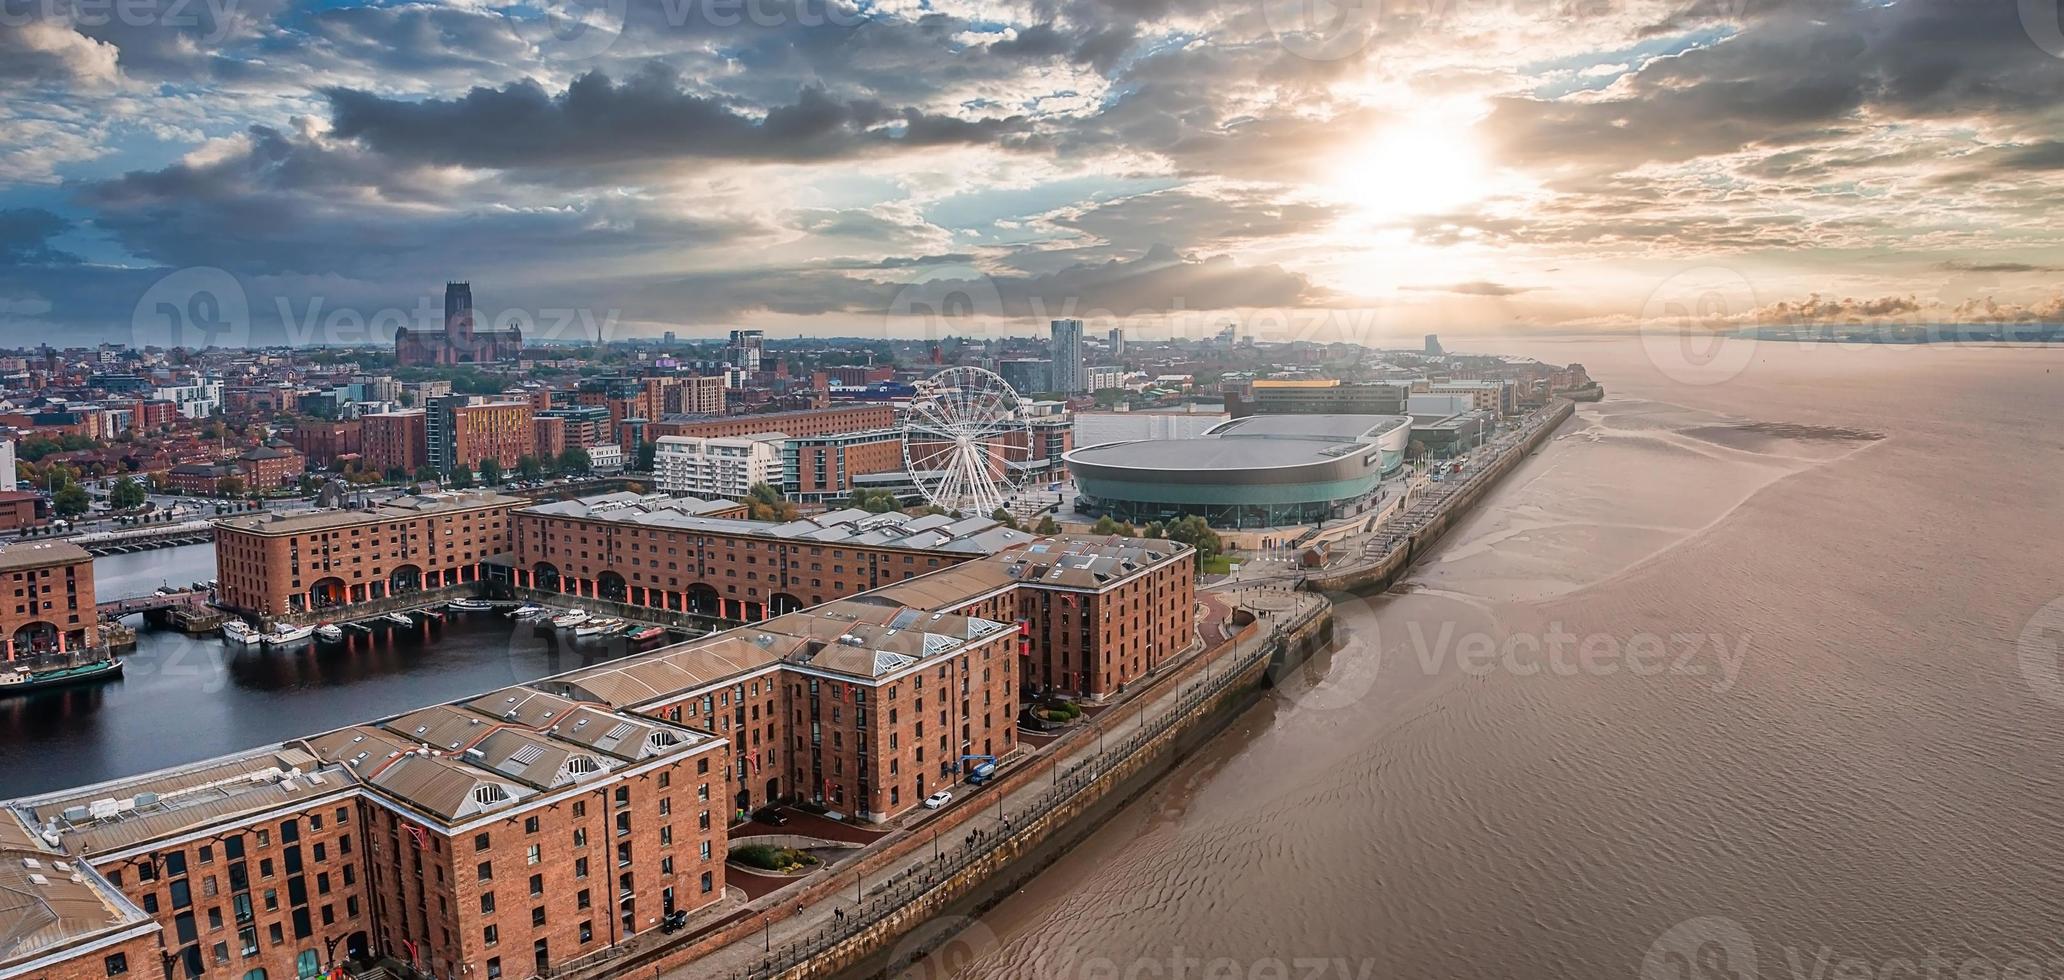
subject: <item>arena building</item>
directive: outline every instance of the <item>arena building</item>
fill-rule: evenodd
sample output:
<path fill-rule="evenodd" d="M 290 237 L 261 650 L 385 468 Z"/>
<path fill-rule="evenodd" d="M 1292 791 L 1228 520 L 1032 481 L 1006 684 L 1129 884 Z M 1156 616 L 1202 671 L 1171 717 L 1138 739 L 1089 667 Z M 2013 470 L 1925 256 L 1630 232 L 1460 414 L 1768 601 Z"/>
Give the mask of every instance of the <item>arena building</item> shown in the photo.
<path fill-rule="evenodd" d="M 1084 512 L 1136 523 L 1199 515 L 1219 528 L 1279 527 L 1309 524 L 1361 514 L 1377 496 L 1379 481 L 1400 469 L 1411 432 L 1411 418 L 1399 415 L 1298 414 L 1249 416 L 1217 425 L 1198 438 L 1117 441 L 1068 452 L 1066 462 L 1080 489 L 1079 506 Z"/>

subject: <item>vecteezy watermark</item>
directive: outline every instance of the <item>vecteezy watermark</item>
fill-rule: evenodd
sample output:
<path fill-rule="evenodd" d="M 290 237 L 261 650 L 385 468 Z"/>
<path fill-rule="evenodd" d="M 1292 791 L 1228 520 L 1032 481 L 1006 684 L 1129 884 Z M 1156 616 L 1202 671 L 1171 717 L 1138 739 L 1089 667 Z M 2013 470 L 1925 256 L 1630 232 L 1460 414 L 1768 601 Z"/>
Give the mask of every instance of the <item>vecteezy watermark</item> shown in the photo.
<path fill-rule="evenodd" d="M 1332 61 L 1352 57 L 1367 48 L 1380 26 L 1383 0 L 1261 0 L 1262 16 L 1278 43 L 1294 56 L 1314 61 Z"/>
<path fill-rule="evenodd" d="M 559 60 L 580 60 L 599 57 L 610 51 L 622 37 L 628 24 L 629 0 L 539 0 L 505 8 L 510 23 L 524 42 L 534 45 L 542 56 Z M 661 20 L 656 27 L 669 30 L 704 29 L 854 27 L 866 21 L 870 15 L 851 0 L 660 0 L 655 9 Z"/>
<path fill-rule="evenodd" d="M 1501 673 L 1524 677 L 1607 677 L 1619 674 L 1641 677 L 1672 676 L 1702 679 L 1718 694 L 1733 689 L 1747 660 L 1749 638 L 1694 631 L 1660 633 L 1637 631 L 1624 636 L 1601 632 L 1579 634 L 1566 630 L 1560 622 L 1551 623 L 1545 631 L 1497 633 L 1460 630 L 1454 622 L 1442 622 L 1432 629 L 1416 619 L 1404 623 L 1405 645 L 1415 656 L 1420 671 L 1430 675 L 1453 669 L 1465 675 L 1480 676 Z"/>
<path fill-rule="evenodd" d="M 941 980 L 970 974 L 979 962 L 995 952 L 999 946 L 997 935 L 979 920 L 963 916 L 945 916 L 924 922 L 902 937 L 889 953 L 887 976 L 892 980 Z"/>
<path fill-rule="evenodd" d="M 1740 922 L 1721 916 L 1701 916 L 1676 924 L 1653 942 L 1642 959 L 1640 980 L 1752 980 L 1787 977 L 1797 980 L 2041 980 L 2064 977 L 2064 956 L 1952 954 L 1929 950 L 1889 955 L 1861 954 L 1826 944 L 1760 946 Z"/>
<path fill-rule="evenodd" d="M 2058 597 L 2043 605 L 2029 619 L 2016 639 L 2016 657 L 2019 673 L 2036 695 L 2058 707 L 2064 707 L 2064 597 Z"/>
<path fill-rule="evenodd" d="M 148 347 L 202 349 L 209 347 L 244 347 L 250 336 L 249 298 L 239 280 L 222 269 L 210 267 L 183 268 L 159 279 L 141 296 L 132 311 L 132 348 L 141 349 Z"/>
<path fill-rule="evenodd" d="M 1478 677 L 1502 674 L 1523 678 L 1668 677 L 1692 681 L 1719 695 L 1734 689 L 1750 657 L 1751 637 L 1704 631 L 1575 632 L 1556 621 L 1539 631 L 1467 629 L 1456 621 L 1399 615 L 1387 624 L 1367 598 L 1345 594 L 1334 596 L 1333 640 L 1328 654 L 1276 670 L 1271 679 L 1278 693 L 1305 710 L 1335 710 L 1362 704 L 1374 693 L 1379 676 L 1397 677 L 1402 670 L 1427 677 L 1455 674 Z"/>
<path fill-rule="evenodd" d="M 238 348 L 250 345 L 254 324 L 254 302 L 236 276 L 215 267 L 195 267 L 175 271 L 157 280 L 138 300 L 132 312 L 132 344 L 134 348 Z M 434 334 L 456 327 L 446 323 L 442 297 L 419 296 L 411 308 L 391 307 L 368 309 L 332 302 L 320 294 L 305 296 L 276 295 L 255 306 L 279 325 L 284 344 L 301 347 L 392 343 L 400 330 Z M 476 310 L 469 326 L 474 334 L 520 332 L 526 343 L 606 343 L 616 334 L 621 311 L 574 307 L 505 307 L 488 316 Z"/>
<path fill-rule="evenodd" d="M 1748 931 L 1735 921 L 1720 916 L 1703 916 L 1678 923 L 1653 942 L 1643 958 L 1638 976 L 1643 980 L 1755 980 L 1758 976 L 1757 946 Z"/>
<path fill-rule="evenodd" d="M 225 39 L 234 22 L 240 0 L 0 0 L 0 26 L 18 28 L 40 21 L 54 21 L 91 29 L 116 25 L 138 28 L 202 29 L 196 39 L 212 45 Z"/>
<path fill-rule="evenodd" d="M 2053 57 L 2064 58 L 2064 22 L 2060 22 L 2060 7 L 2056 0 L 2017 0 L 2018 14 L 2025 34 L 2042 50 Z"/>
<path fill-rule="evenodd" d="M 1753 357 L 1755 342 L 1751 338 L 1734 335 L 1743 317 L 1757 309 L 1756 295 L 1749 281 L 1735 270 L 1717 265 L 1686 269 L 1669 277 L 1652 292 L 1640 313 L 1639 330 L 1644 351 L 1654 365 L 1672 380 L 1689 385 L 1712 385 L 1732 380 L 1745 370 Z"/>

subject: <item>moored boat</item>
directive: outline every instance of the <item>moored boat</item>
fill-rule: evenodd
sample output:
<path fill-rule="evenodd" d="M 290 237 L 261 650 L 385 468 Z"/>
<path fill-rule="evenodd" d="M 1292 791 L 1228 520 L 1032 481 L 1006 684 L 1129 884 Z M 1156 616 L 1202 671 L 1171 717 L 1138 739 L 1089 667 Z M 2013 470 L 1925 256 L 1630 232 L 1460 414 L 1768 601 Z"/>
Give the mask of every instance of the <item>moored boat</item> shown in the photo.
<path fill-rule="evenodd" d="M 632 631 L 626 634 L 627 638 L 636 641 L 643 642 L 659 638 L 665 634 L 664 628 L 657 626 L 647 626 Z"/>
<path fill-rule="evenodd" d="M 255 628 L 239 619 L 230 618 L 220 627 L 223 638 L 230 643 L 247 645 L 260 643 L 263 635 Z"/>
<path fill-rule="evenodd" d="M 546 607 L 533 604 L 524 604 L 512 610 L 507 614 L 512 618 L 519 620 L 529 620 L 538 618 L 550 612 Z"/>
<path fill-rule="evenodd" d="M 122 662 L 110 655 L 107 659 L 58 667 L 46 667 L 20 666 L 0 673 L 0 694 L 12 694 L 118 677 L 122 674 Z"/>
<path fill-rule="evenodd" d="M 345 637 L 342 628 L 334 624 L 323 624 L 315 627 L 315 635 L 320 640 L 333 643 L 342 642 Z"/>
<path fill-rule="evenodd" d="M 416 626 L 416 621 L 407 615 L 397 612 L 393 612 L 384 615 L 382 618 L 396 626 L 411 627 Z"/>
<path fill-rule="evenodd" d="M 316 630 L 313 626 L 289 626 L 277 623 L 272 631 L 263 635 L 263 642 L 269 646 L 278 646 L 289 645 L 305 641 L 311 638 Z"/>
<path fill-rule="evenodd" d="M 577 625 L 575 630 L 576 636 L 589 637 L 607 634 L 619 629 L 624 625 L 624 621 L 620 619 L 611 617 L 602 617 L 588 620 Z"/>
<path fill-rule="evenodd" d="M 493 607 L 491 603 L 485 599 L 471 598 L 454 599 L 446 604 L 446 608 L 451 611 L 459 612 L 490 611 Z"/>
<path fill-rule="evenodd" d="M 589 615 L 585 610 L 575 609 L 551 619 L 551 623 L 555 628 L 566 629 L 577 627 L 589 620 Z"/>

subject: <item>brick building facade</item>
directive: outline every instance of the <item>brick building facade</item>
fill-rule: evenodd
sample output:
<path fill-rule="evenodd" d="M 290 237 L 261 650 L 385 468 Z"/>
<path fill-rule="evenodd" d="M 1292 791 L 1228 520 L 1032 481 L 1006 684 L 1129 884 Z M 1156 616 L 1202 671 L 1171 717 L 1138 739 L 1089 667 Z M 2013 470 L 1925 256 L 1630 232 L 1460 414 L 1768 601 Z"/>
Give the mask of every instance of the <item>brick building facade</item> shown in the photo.
<path fill-rule="evenodd" d="M 93 648 L 100 644 L 92 556 L 77 545 L 61 541 L 31 543 L 23 542 L 0 548 L 0 638 L 4 638 L 7 659 Z"/>
<path fill-rule="evenodd" d="M 391 594 L 479 580 L 481 561 L 509 550 L 511 510 L 527 501 L 483 492 L 406 497 L 369 510 L 336 510 L 287 515 L 266 513 L 215 520 L 219 603 L 237 611 L 258 616 L 288 615 L 385 597 Z"/>

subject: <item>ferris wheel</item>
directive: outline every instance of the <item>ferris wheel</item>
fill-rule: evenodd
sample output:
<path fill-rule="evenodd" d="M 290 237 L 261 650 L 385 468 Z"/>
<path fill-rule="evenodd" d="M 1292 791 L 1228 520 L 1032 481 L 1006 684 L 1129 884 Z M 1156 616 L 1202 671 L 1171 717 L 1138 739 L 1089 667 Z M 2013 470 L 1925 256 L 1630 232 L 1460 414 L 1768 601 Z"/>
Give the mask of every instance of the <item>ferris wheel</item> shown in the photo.
<path fill-rule="evenodd" d="M 946 369 L 918 383 L 902 428 L 905 467 L 921 493 L 935 505 L 967 515 L 986 515 L 1005 505 L 1019 487 L 1011 462 L 1023 462 L 1030 454 L 1030 430 L 1023 418 L 1018 394 L 998 375 L 979 368 L 960 366 Z"/>

